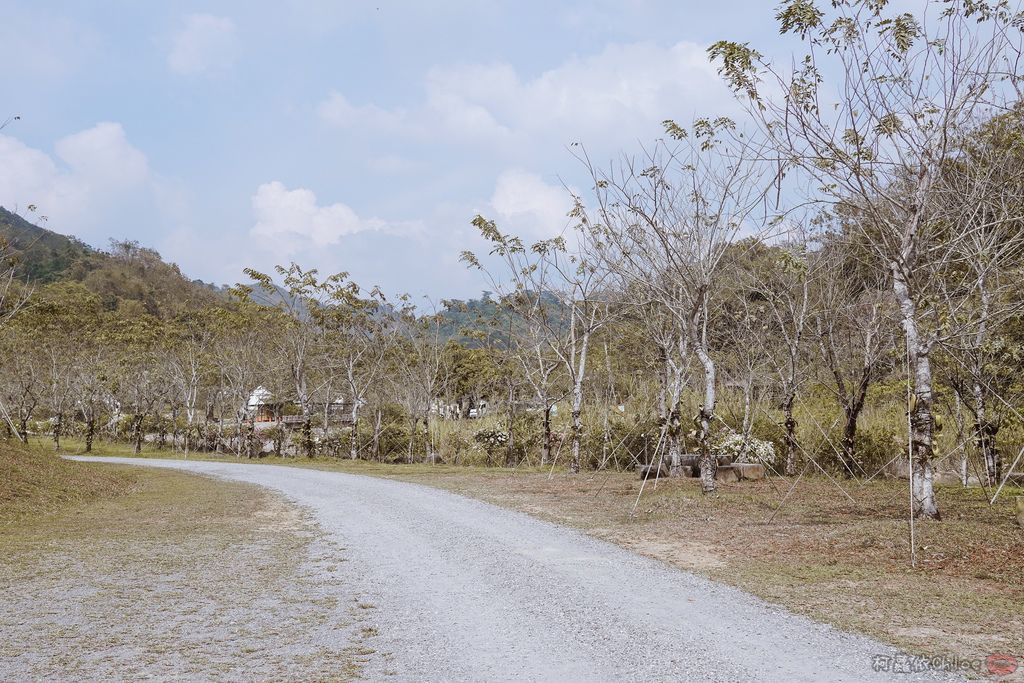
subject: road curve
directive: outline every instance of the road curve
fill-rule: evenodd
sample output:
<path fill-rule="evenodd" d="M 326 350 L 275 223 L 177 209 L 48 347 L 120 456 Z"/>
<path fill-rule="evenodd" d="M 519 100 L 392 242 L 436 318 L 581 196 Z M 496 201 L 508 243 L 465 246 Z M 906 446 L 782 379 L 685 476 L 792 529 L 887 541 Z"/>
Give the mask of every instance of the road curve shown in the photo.
<path fill-rule="evenodd" d="M 312 511 L 324 532 L 343 547 L 357 589 L 374 603 L 379 650 L 391 654 L 372 662 L 366 674 L 371 680 L 548 681 L 796 681 L 951 680 L 937 674 L 904 674 L 873 670 L 873 657 L 898 655 L 892 648 L 791 614 L 740 591 L 673 568 L 571 530 L 518 513 L 425 486 L 357 475 L 271 465 L 104 457 L 75 459 L 170 468 L 266 486 Z"/>

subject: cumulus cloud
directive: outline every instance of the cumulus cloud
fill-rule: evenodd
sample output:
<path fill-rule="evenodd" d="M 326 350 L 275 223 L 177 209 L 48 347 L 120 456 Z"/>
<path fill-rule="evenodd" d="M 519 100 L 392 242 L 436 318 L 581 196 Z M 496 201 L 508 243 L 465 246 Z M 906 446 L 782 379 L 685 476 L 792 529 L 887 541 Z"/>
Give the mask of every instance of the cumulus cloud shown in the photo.
<path fill-rule="evenodd" d="M 573 58 L 532 78 L 524 78 L 509 64 L 473 64 L 430 68 L 424 81 L 426 96 L 415 110 L 386 110 L 371 104 L 354 106 L 341 94 L 333 91 L 317 110 L 324 121 L 342 127 L 383 128 L 429 139 L 439 135 L 474 142 L 482 140 L 519 146 L 526 142 L 550 143 L 613 134 L 617 140 L 649 130 L 667 118 L 687 119 L 694 114 L 717 114 L 734 110 L 735 102 L 707 58 L 705 46 L 682 41 L 668 48 L 651 43 L 611 44 L 595 55 Z"/>
<path fill-rule="evenodd" d="M 522 236 L 527 236 L 537 239 L 545 239 L 562 234 L 568 223 L 567 215 L 572 205 L 568 191 L 562 187 L 548 184 L 538 175 L 517 169 L 511 169 L 499 174 L 490 202 L 496 217 L 503 225 L 503 229 L 508 229 Z"/>
<path fill-rule="evenodd" d="M 265 239 L 274 247 L 290 253 L 311 246 L 321 247 L 336 244 L 345 236 L 365 231 L 383 229 L 387 224 L 379 219 L 362 219 L 346 204 L 338 203 L 322 206 L 318 204 L 316 196 L 311 190 L 304 188 L 289 190 L 279 180 L 260 185 L 252 199 L 252 206 L 256 221 L 250 232 L 253 237 Z"/>
<path fill-rule="evenodd" d="M 186 18 L 184 27 L 173 36 L 170 51 L 167 58 L 168 66 L 172 72 L 182 75 L 194 75 L 224 71 L 233 65 L 238 55 L 239 45 L 235 24 L 231 19 L 207 14 L 193 14 Z"/>
<path fill-rule="evenodd" d="M 151 201 L 158 184 L 150 170 L 146 156 L 129 142 L 122 125 L 111 122 L 102 122 L 93 127 L 62 138 L 55 143 L 55 158 L 43 151 L 29 147 L 16 138 L 0 135 L 0 205 L 10 208 L 35 204 L 55 229 L 73 232 L 86 239 L 98 237 L 92 230 L 103 225 L 115 207 L 137 206 L 140 201 Z"/>

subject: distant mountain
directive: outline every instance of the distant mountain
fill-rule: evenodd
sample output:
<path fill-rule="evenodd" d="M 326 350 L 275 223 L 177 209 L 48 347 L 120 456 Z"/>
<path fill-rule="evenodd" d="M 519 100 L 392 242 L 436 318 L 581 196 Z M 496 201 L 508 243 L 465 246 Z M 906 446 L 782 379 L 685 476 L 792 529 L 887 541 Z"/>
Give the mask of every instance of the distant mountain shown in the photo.
<path fill-rule="evenodd" d="M 78 240 L 33 224 L 14 213 L 0 207 L 0 239 L 19 279 L 34 287 L 41 287 L 54 282 L 68 280 L 80 282 L 100 297 L 108 309 L 128 309 L 166 318 L 192 308 L 218 302 L 225 298 L 224 292 L 215 286 L 184 277 L 177 265 L 165 262 L 156 251 L 132 241 L 112 241 L 109 252 L 95 249 Z"/>
<path fill-rule="evenodd" d="M 441 330 L 443 336 L 470 348 L 485 346 L 507 346 L 510 331 L 515 332 L 521 329 L 525 324 L 521 317 L 504 307 L 488 292 L 483 292 L 479 299 L 457 300 L 445 301 L 444 320 Z M 567 310 L 562 309 L 558 299 L 552 293 L 544 292 L 542 299 L 559 327 L 567 325 Z"/>

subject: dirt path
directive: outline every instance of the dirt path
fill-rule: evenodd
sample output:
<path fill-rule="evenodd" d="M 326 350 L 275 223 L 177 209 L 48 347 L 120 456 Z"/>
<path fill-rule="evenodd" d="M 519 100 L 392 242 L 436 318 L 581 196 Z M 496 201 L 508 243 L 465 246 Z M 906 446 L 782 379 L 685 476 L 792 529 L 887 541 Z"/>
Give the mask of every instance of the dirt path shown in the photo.
<path fill-rule="evenodd" d="M 115 462 L 180 469 L 266 486 L 309 508 L 327 537 L 343 548 L 353 589 L 376 607 L 371 611 L 373 644 L 379 655 L 368 662 L 367 678 L 399 680 L 608 680 L 813 681 L 918 680 L 920 676 L 873 671 L 875 657 L 898 656 L 891 648 L 865 638 L 844 633 L 774 608 L 751 596 L 636 555 L 583 534 L 523 515 L 428 487 L 347 474 L 262 465 L 103 458 Z"/>

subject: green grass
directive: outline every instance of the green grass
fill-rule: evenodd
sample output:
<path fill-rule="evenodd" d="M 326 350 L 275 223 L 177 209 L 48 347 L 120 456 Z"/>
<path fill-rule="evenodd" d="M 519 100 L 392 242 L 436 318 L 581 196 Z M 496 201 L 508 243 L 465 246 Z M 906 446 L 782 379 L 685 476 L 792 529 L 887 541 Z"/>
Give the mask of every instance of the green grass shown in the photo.
<path fill-rule="evenodd" d="M 14 440 L 0 441 L 0 525 L 6 526 L 25 518 L 58 512 L 74 504 L 105 497 L 123 495 L 132 490 L 138 475 L 126 469 L 109 467 L 97 468 L 83 463 L 71 462 L 33 445 L 26 446 Z"/>

